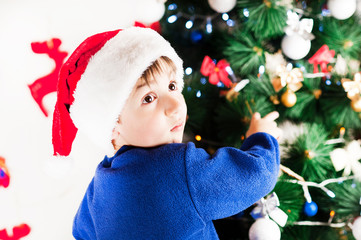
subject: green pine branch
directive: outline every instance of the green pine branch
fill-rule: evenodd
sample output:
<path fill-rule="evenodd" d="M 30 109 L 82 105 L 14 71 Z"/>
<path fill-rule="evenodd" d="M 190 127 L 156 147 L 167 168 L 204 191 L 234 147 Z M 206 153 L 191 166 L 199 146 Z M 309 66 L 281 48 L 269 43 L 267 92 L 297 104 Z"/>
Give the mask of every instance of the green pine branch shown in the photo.
<path fill-rule="evenodd" d="M 282 6 L 279 0 L 265 0 L 259 1 L 246 0 L 238 1 L 238 8 L 247 8 L 249 11 L 249 17 L 247 22 L 245 23 L 247 28 L 254 33 L 256 37 L 261 39 L 272 38 L 284 35 L 284 27 L 286 26 L 287 16 L 287 11 L 286 7 Z M 239 14 L 241 17 L 243 14 L 243 10 Z"/>
<path fill-rule="evenodd" d="M 335 172 L 329 154 L 333 150 L 333 146 L 324 144 L 328 138 L 328 134 L 322 125 L 314 124 L 304 124 L 304 133 L 298 136 L 295 141 L 291 143 L 287 142 L 282 145 L 285 147 L 284 154 L 282 157 L 282 161 L 284 165 L 290 168 L 297 173 L 304 177 L 306 181 L 311 181 L 320 182 L 331 177 L 335 177 Z"/>
<path fill-rule="evenodd" d="M 245 76 L 251 74 L 257 74 L 259 66 L 265 64 L 265 58 L 264 51 L 262 47 L 261 41 L 253 37 L 251 33 L 239 30 L 234 33 L 233 37 L 227 37 L 227 45 L 223 53 L 235 72 L 241 76 Z"/>

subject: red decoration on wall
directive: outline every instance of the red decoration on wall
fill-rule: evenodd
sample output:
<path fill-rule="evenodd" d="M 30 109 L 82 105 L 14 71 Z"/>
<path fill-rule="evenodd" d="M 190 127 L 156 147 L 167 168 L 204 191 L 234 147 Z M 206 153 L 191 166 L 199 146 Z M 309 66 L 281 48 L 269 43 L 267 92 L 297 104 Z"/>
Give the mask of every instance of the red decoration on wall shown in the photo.
<path fill-rule="evenodd" d="M 9 172 L 5 163 L 5 159 L 2 157 L 0 157 L 0 187 L 8 188 L 10 180 L 10 176 Z"/>
<path fill-rule="evenodd" d="M 20 224 L 20 225 L 13 227 L 13 232 L 12 236 L 9 236 L 9 235 L 5 229 L 0 230 L 0 240 L 18 240 L 26 236 L 30 233 L 31 229 L 27 224 Z"/>
<path fill-rule="evenodd" d="M 47 118 L 49 112 L 44 108 L 42 100 L 48 93 L 55 92 L 57 88 L 57 84 L 58 76 L 60 69 L 68 53 L 60 51 L 59 48 L 61 44 L 61 40 L 56 38 L 52 39 L 45 42 L 35 42 L 31 43 L 31 47 L 34 53 L 42 54 L 43 53 L 47 54 L 49 57 L 55 61 L 55 69 L 49 74 L 36 80 L 36 81 L 29 85 L 30 90 L 33 97 L 36 102 L 39 106 L 41 110 Z"/>
<path fill-rule="evenodd" d="M 140 22 L 138 22 L 136 21 L 134 25 L 135 27 L 150 28 L 156 31 L 160 34 L 161 34 L 161 26 L 159 21 L 157 22 L 155 22 L 149 25 L 148 26 Z"/>
<path fill-rule="evenodd" d="M 226 68 L 230 66 L 228 62 L 227 61 L 223 59 L 218 62 L 217 65 L 214 62 L 209 56 L 205 56 L 204 61 L 203 59 L 202 65 L 200 70 L 201 74 L 205 76 L 209 76 L 209 83 L 216 85 L 220 82 L 222 82 L 226 87 L 230 87 L 232 85 L 232 81 L 228 78 L 229 73 L 227 72 Z"/>
<path fill-rule="evenodd" d="M 314 65 L 314 73 L 318 73 L 319 72 L 318 65 L 320 65 L 321 69 L 321 70 L 323 73 L 327 73 L 327 64 L 334 58 L 335 52 L 334 50 L 329 50 L 329 48 L 327 45 L 323 45 L 308 61 L 309 63 Z"/>

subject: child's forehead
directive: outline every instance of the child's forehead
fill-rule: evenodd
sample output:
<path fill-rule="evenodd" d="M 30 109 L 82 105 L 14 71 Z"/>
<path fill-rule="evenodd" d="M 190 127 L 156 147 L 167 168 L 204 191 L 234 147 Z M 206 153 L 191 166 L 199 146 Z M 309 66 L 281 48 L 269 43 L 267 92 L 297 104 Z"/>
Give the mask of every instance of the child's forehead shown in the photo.
<path fill-rule="evenodd" d="M 136 85 L 135 85 L 137 89 L 144 86 L 149 86 L 155 84 L 157 84 L 162 81 L 157 80 L 160 79 L 168 79 L 169 81 L 174 80 L 175 76 L 175 73 L 171 71 L 161 71 L 163 72 L 156 73 L 151 76 L 153 77 L 147 78 L 148 79 L 142 77 L 137 80 Z M 168 85 L 168 80 L 167 83 Z"/>

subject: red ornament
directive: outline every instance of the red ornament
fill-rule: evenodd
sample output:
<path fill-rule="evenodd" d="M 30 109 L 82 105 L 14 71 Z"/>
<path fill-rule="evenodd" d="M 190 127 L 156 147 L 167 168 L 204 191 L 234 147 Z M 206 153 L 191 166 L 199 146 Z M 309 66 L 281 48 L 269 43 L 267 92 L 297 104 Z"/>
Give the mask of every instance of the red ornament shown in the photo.
<path fill-rule="evenodd" d="M 4 229 L 0 230 L 0 240 L 18 240 L 26 236 L 30 233 L 31 229 L 30 228 L 27 224 L 20 224 L 20 225 L 13 227 L 13 232 L 12 236 L 9 236 L 6 230 L 7 229 Z"/>
<path fill-rule="evenodd" d="M 226 69 L 226 68 L 230 66 L 228 62 L 224 59 L 219 61 L 216 65 L 212 59 L 208 56 L 205 56 L 204 61 L 203 59 L 202 65 L 200 70 L 201 74 L 205 76 L 209 76 L 209 82 L 214 85 L 216 85 L 220 82 L 222 82 L 226 87 L 230 87 L 232 85 L 232 81 L 228 78 L 228 73 Z"/>
<path fill-rule="evenodd" d="M 45 53 L 52 59 L 55 61 L 55 69 L 49 74 L 36 80 L 36 81 L 29 85 L 28 86 L 34 99 L 46 117 L 48 116 L 48 112 L 44 107 L 42 101 L 44 97 L 48 94 L 52 92 L 56 92 L 57 86 L 58 75 L 61 67 L 68 53 L 60 51 L 59 48 L 61 44 L 61 39 L 54 38 L 50 40 L 45 42 L 35 42 L 31 43 L 31 47 L 34 53 L 39 53 L 37 54 Z"/>
<path fill-rule="evenodd" d="M 329 48 L 327 45 L 323 45 L 308 61 L 309 63 L 314 65 L 314 73 L 318 73 L 319 72 L 318 67 L 319 64 L 321 66 L 321 70 L 323 73 L 327 73 L 328 72 L 327 68 L 327 64 L 333 59 L 335 55 L 335 51 L 333 50 L 329 50 Z"/>
<path fill-rule="evenodd" d="M 150 28 L 156 31 L 160 34 L 161 34 L 161 26 L 159 21 L 153 23 L 149 25 L 148 26 L 140 22 L 135 21 L 134 27 L 135 25 L 135 27 Z"/>
<path fill-rule="evenodd" d="M 9 172 L 5 163 L 5 159 L 1 157 L 0 158 L 0 187 L 3 186 L 1 187 L 7 188 L 9 185 L 10 180 L 10 176 Z"/>

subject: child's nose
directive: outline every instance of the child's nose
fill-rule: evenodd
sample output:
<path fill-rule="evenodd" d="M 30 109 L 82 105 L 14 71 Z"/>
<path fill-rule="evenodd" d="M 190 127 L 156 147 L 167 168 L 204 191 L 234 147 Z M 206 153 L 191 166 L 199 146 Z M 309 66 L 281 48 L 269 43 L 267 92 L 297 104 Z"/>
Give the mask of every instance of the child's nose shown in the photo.
<path fill-rule="evenodd" d="M 166 100 L 165 107 L 165 114 L 168 116 L 174 115 L 174 114 L 178 113 L 181 106 L 181 101 L 175 96 L 169 95 Z"/>

